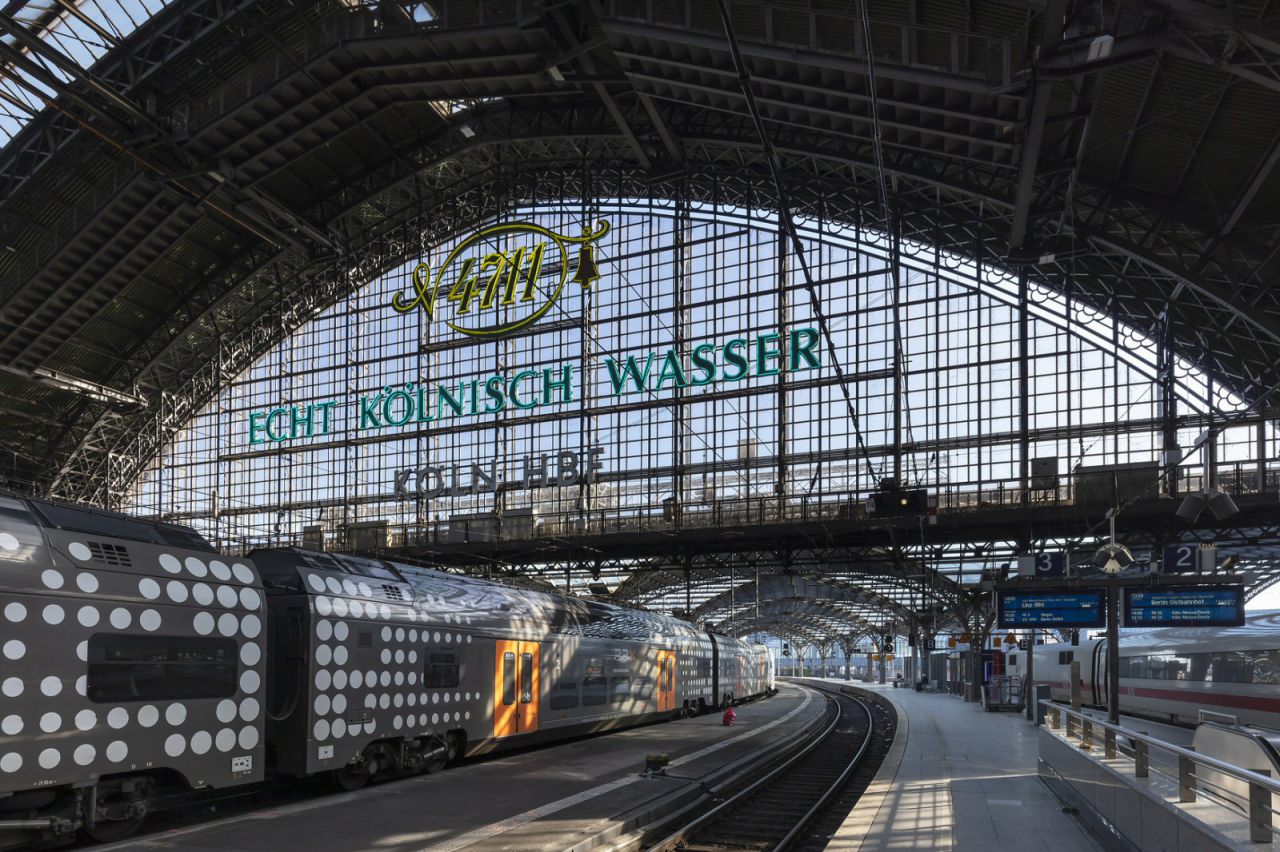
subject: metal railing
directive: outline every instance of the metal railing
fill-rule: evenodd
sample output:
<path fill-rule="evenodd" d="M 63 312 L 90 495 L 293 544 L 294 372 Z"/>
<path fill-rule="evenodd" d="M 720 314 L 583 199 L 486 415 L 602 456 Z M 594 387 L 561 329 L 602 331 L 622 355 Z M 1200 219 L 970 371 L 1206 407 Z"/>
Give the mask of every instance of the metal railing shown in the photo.
<path fill-rule="evenodd" d="M 1176 786 L 1179 804 L 1196 803 L 1202 793 L 1206 800 L 1247 819 L 1250 841 L 1257 843 L 1273 843 L 1276 837 L 1274 796 L 1280 795 L 1280 781 L 1260 772 L 1241 768 L 1120 725 L 1113 724 L 1050 701 L 1041 701 L 1050 728 L 1061 733 L 1069 742 L 1076 741 L 1079 749 L 1092 752 L 1101 746 L 1104 760 L 1127 763 L 1135 778 L 1161 777 Z M 1247 790 L 1247 802 L 1233 792 L 1212 777 L 1216 774 L 1240 782 Z M 1168 758 L 1166 766 L 1152 760 L 1152 753 Z M 1111 763 L 1113 769 L 1121 768 Z"/>

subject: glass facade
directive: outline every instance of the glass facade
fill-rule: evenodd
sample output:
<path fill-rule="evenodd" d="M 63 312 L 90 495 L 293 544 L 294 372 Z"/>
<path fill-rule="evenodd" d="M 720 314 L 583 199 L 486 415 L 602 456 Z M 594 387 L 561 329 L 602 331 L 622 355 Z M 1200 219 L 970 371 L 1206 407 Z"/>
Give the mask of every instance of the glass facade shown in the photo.
<path fill-rule="evenodd" d="M 885 478 L 931 490 L 943 511 L 1035 501 L 1070 501 L 1090 468 L 1158 464 L 1168 429 L 1188 448 L 1214 415 L 1238 411 L 1239 401 L 1201 372 L 1066 289 L 1057 292 L 921 244 L 891 245 L 881 233 L 814 220 L 800 221 L 812 294 L 771 213 L 652 200 L 620 200 L 592 207 L 566 203 L 525 209 L 509 218 L 575 236 L 605 220 L 610 229 L 592 245 L 598 280 L 576 280 L 548 253 L 531 297 L 547 309 L 536 321 L 504 337 L 471 336 L 452 329 L 460 308 L 481 309 L 484 279 L 467 294 L 465 263 L 443 263 L 465 233 L 380 275 L 280 341 L 244 374 L 230 379 L 137 482 L 126 510 L 190 523 L 223 549 L 289 543 L 359 550 L 418 542 L 520 538 L 860 515 L 870 492 Z M 1244 418 L 1217 441 L 1220 485 L 1255 491 L 1278 448 L 1269 422 Z M 420 262 L 441 274 L 435 312 L 393 310 L 393 299 L 412 300 Z M 506 258 L 531 241 L 510 233 L 489 241 Z M 491 308 L 500 320 L 531 310 L 522 303 L 503 306 L 500 281 Z M 1201 469 L 1193 457 L 1180 471 L 1179 489 L 1199 487 Z M 563 260 L 577 270 L 582 253 L 573 247 Z"/>

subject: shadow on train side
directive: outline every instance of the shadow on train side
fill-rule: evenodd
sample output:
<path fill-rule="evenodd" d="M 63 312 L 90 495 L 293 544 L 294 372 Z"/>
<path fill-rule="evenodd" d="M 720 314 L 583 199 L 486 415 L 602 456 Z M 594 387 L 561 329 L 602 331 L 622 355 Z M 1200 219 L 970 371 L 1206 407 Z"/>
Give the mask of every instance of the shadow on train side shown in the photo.
<path fill-rule="evenodd" d="M 512 589 L 496 583 L 387 561 L 289 548 L 256 550 L 246 558 L 224 558 L 193 529 L 74 505 L 0 493 L 0 696 L 0 849 L 83 837 L 101 841 L 124 839 L 137 829 L 161 796 L 200 802 L 190 791 L 247 789 L 273 777 L 322 777 L 344 791 L 381 779 L 438 769 L 459 758 L 704 712 L 774 691 L 774 661 L 766 647 L 703 631 L 671 617 L 570 597 Z"/>

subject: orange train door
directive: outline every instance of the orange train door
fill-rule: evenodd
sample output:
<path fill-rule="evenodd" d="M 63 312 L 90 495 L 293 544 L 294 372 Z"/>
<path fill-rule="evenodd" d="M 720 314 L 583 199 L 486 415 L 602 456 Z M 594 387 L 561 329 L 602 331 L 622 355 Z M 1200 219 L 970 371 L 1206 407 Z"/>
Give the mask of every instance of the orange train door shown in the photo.
<path fill-rule="evenodd" d="M 659 676 L 658 680 L 659 712 L 675 710 L 676 699 L 675 680 L 676 656 L 674 651 L 659 651 Z"/>
<path fill-rule="evenodd" d="M 536 731 L 538 727 L 538 712 L 540 649 L 538 642 L 523 642 L 508 640 L 496 640 L 495 673 L 494 737 L 502 737 Z"/>

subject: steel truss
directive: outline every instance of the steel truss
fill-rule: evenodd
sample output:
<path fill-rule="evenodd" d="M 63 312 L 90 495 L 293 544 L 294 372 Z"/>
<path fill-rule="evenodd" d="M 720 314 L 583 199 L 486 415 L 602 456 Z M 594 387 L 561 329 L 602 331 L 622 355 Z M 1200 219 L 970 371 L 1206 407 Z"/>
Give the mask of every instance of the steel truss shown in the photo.
<path fill-rule="evenodd" d="M 0 213 L 12 238 L 0 258 L 0 357 L 14 369 L 0 374 L 5 478 L 19 487 L 116 506 L 142 471 L 221 387 L 307 320 L 405 259 L 520 204 L 567 199 L 659 197 L 756 209 L 777 204 L 716 18 L 694 0 L 664 4 L 610 0 L 581 13 L 553 4 L 442 1 L 436 20 L 416 25 L 399 4 L 189 2 L 169 8 L 91 70 L 83 69 L 0 155 Z M 1225 209 L 1182 198 L 1198 165 L 1224 158 L 1210 142 L 1232 116 L 1280 114 L 1280 43 L 1273 20 L 1252 20 L 1199 3 L 1132 0 L 1112 11 L 1113 54 L 1089 60 L 1094 3 L 1029 2 L 1027 12 L 977 34 L 963 21 L 932 28 L 913 22 L 884 25 L 885 44 L 865 45 L 842 3 L 794 7 L 753 2 L 730 5 L 797 216 L 867 225 L 878 222 L 863 51 L 879 56 L 884 156 L 902 239 L 991 267 L 1023 266 L 1030 282 L 1063 293 L 1167 345 L 1257 410 L 1271 405 L 1280 376 L 1280 294 L 1271 192 L 1280 136 L 1264 139 Z M 1140 169 L 1130 152 L 1152 140 L 1147 104 L 1189 71 L 1219 83 L 1217 99 L 1163 191 L 1128 179 Z M 148 403 L 133 407 L 34 381 L 38 370 L 60 370 Z M 1142 103 L 1127 102 L 1105 87 L 1133 76 L 1149 81 Z M 69 62 L 48 43 L 32 48 L 41 62 Z M 1099 134 L 1123 126 L 1123 146 L 1099 147 Z M 915 4 L 941 21 L 954 3 Z M 1190 107 L 1193 95 L 1171 91 L 1172 108 Z"/>

